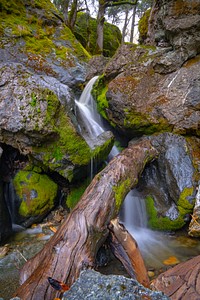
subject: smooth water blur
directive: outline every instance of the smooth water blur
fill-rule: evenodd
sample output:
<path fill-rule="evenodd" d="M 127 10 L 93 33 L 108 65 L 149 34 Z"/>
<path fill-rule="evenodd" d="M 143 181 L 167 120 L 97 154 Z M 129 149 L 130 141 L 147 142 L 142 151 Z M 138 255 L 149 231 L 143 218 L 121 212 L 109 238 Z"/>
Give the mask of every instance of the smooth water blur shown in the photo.
<path fill-rule="evenodd" d="M 181 232 L 171 235 L 167 233 L 150 230 L 147 225 L 148 221 L 146 211 L 145 201 L 142 195 L 135 189 L 127 195 L 124 201 L 120 214 L 120 220 L 124 225 L 137 242 L 140 250 L 145 261 L 147 268 L 158 269 L 170 264 L 167 260 L 171 257 L 177 258 L 177 261 L 184 261 L 194 256 L 199 255 L 200 251 L 200 240 L 189 237 L 185 235 L 185 233 Z"/>

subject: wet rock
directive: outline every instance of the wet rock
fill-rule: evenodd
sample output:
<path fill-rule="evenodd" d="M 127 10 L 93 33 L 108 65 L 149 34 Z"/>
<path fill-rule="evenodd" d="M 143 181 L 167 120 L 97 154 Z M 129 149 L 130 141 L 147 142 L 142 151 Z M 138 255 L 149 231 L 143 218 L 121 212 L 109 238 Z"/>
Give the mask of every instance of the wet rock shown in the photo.
<path fill-rule="evenodd" d="M 103 56 L 99 55 L 97 56 L 93 56 L 90 60 L 88 64 L 87 71 L 86 80 L 89 80 L 95 76 L 102 74 L 105 67 L 109 60 L 110 59 Z"/>
<path fill-rule="evenodd" d="M 153 146 L 157 148 L 160 154 L 157 159 L 153 161 L 150 165 L 146 167 L 139 182 L 138 188 L 146 198 L 146 204 L 149 217 L 149 225 L 155 228 L 165 230 L 174 230 L 182 227 L 187 222 L 190 220 L 189 214 L 192 213 L 195 199 L 195 195 L 196 183 L 194 179 L 195 170 L 192 163 L 191 154 L 187 143 L 184 137 L 168 133 L 164 133 L 156 136 L 152 136 L 151 138 Z"/>
<path fill-rule="evenodd" d="M 88 271 L 83 271 L 78 279 L 73 285 L 69 291 L 65 292 L 62 299 L 73 300 L 78 300 L 76 299 L 84 300 L 89 299 L 93 300 L 98 299 L 104 299 L 109 300 L 114 299 L 118 299 L 129 300 L 146 298 L 151 299 L 160 299 L 165 300 L 170 299 L 161 292 L 152 291 L 139 284 L 137 281 L 127 278 L 123 276 L 111 275 L 103 275 L 95 271 L 91 270 L 86 270 Z"/>
<path fill-rule="evenodd" d="M 193 237 L 200 237 L 200 187 L 199 185 L 198 190 L 196 195 L 196 199 L 194 208 L 191 221 L 189 225 L 189 229 L 188 234 Z"/>
<path fill-rule="evenodd" d="M 183 65 L 183 61 L 179 59 L 176 52 L 172 51 L 153 49 L 149 47 L 127 45 L 123 45 L 118 51 L 105 68 L 105 75 L 98 83 L 95 96 L 96 100 L 102 108 L 102 114 L 110 123 L 114 124 L 119 131 L 131 136 L 146 134 L 147 135 L 157 132 L 170 131 L 181 134 L 186 134 L 199 136 L 200 102 L 198 97 L 200 77 L 199 75 L 200 61 L 200 55 L 188 61 Z"/>

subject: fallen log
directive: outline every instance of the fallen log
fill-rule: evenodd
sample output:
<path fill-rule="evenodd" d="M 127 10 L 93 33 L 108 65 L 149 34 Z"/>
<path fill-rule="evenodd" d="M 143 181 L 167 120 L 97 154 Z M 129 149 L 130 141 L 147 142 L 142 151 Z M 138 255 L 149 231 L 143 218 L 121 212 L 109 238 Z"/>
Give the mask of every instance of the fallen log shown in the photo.
<path fill-rule="evenodd" d="M 36 300 L 40 299 L 51 300 L 59 295 L 59 291 L 54 290 L 49 284 L 48 276 L 62 282 L 67 283 L 70 287 L 79 276 L 80 272 L 83 268 L 93 268 L 97 251 L 107 237 L 109 232 L 107 227 L 111 219 L 115 218 L 118 214 L 122 203 L 126 195 L 137 183 L 138 179 L 146 164 L 158 155 L 157 150 L 153 147 L 148 139 L 143 139 L 133 144 L 112 159 L 102 172 L 96 175 L 76 206 L 63 223 L 55 234 L 39 253 L 25 264 L 21 271 L 20 277 L 22 285 L 18 289 L 15 295 L 19 297 L 23 300 Z"/>
<path fill-rule="evenodd" d="M 195 300 L 200 300 L 200 255 L 185 262 L 183 262 L 161 274 L 152 282 L 151 287 L 156 290 L 162 291 L 165 295 L 169 296 L 173 300 L 186 300 L 190 299 Z"/>
<path fill-rule="evenodd" d="M 150 284 L 148 274 L 140 251 L 137 242 L 125 228 L 123 225 L 119 223 L 117 218 L 113 220 L 112 219 L 109 225 L 109 229 L 112 235 L 112 240 L 111 245 L 114 249 L 114 253 L 122 263 L 126 269 L 127 271 L 131 276 L 136 278 L 136 280 L 144 286 L 148 288 Z M 135 276 L 132 275 L 133 271 Z M 121 248 L 122 246 L 123 250 Z M 128 255 L 128 260 L 127 258 Z"/>

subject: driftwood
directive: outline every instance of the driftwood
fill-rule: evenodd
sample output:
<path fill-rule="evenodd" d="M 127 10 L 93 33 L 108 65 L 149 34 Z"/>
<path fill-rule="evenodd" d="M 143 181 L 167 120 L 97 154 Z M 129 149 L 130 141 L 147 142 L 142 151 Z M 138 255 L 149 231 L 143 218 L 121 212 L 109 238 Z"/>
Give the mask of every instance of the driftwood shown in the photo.
<path fill-rule="evenodd" d="M 183 262 L 163 273 L 158 276 L 152 283 L 152 288 L 157 290 L 162 291 L 173 300 L 189 300 L 187 299 L 196 300 L 200 300 L 200 255 L 185 262 Z"/>
<path fill-rule="evenodd" d="M 112 237 L 111 242 L 111 246 L 114 250 L 114 253 L 116 256 L 122 263 L 131 277 L 135 277 L 139 283 L 149 288 L 150 283 L 149 282 L 148 274 L 140 251 L 138 245 L 136 241 L 125 228 L 122 224 L 119 224 L 118 219 L 115 219 L 110 221 L 109 227 Z M 132 275 L 134 272 L 134 276 Z"/>
<path fill-rule="evenodd" d="M 58 296 L 59 292 L 54 290 L 49 284 L 48 277 L 51 277 L 59 281 L 67 283 L 70 287 L 79 276 L 80 272 L 83 268 L 89 268 L 94 266 L 95 257 L 98 250 L 108 235 L 108 225 L 111 219 L 115 218 L 126 195 L 138 182 L 138 178 L 143 170 L 145 165 L 157 156 L 157 150 L 153 147 L 148 139 L 143 139 L 131 145 L 117 156 L 106 166 L 104 170 L 97 174 L 86 190 L 79 202 L 55 234 L 39 253 L 25 264 L 21 271 L 21 285 L 18 289 L 15 295 L 19 297 L 23 300 L 36 300 L 40 299 L 51 300 Z"/>

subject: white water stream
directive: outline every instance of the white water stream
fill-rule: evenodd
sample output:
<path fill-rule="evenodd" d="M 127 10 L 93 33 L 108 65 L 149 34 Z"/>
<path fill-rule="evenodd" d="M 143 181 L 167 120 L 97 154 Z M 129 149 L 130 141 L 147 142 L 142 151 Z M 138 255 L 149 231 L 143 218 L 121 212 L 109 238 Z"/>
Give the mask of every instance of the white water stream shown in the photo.
<path fill-rule="evenodd" d="M 121 221 L 132 235 L 137 241 L 146 263 L 149 268 L 157 269 L 163 267 L 163 261 L 167 259 L 171 256 L 174 256 L 181 261 L 183 261 L 200 252 L 200 245 L 197 245 L 197 249 L 191 253 L 189 249 L 185 247 L 185 240 L 179 240 L 175 237 L 148 229 L 147 224 L 147 219 L 145 201 L 140 193 L 135 188 L 133 190 L 129 192 L 124 201 L 120 214 L 120 219 Z M 92 139 L 99 137 L 97 136 L 106 130 L 105 129 L 101 118 L 96 109 L 96 104 L 93 99 L 91 92 L 93 86 L 98 77 L 93 77 L 86 86 L 80 98 L 76 103 L 80 119 L 81 117 L 81 125 L 82 133 L 90 146 Z M 109 158 L 115 157 L 119 152 L 114 145 Z M 190 237 L 189 242 L 190 244 Z"/>

